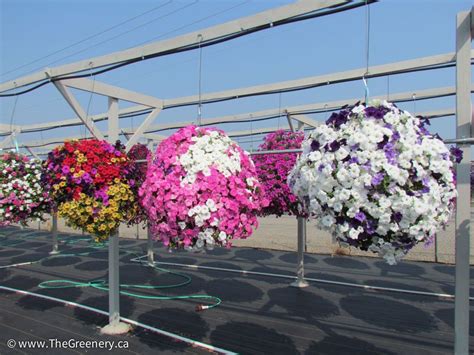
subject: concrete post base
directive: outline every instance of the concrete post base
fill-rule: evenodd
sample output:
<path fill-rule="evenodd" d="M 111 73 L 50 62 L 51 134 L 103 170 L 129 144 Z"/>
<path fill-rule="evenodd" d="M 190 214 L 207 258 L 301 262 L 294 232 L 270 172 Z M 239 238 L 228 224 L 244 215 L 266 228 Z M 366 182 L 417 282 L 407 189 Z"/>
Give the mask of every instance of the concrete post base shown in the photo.
<path fill-rule="evenodd" d="M 304 288 L 309 286 L 308 282 L 307 282 L 304 280 L 297 280 L 293 282 L 289 285 L 292 287 L 300 288 Z"/>
<path fill-rule="evenodd" d="M 130 325 L 126 323 L 120 322 L 113 324 L 109 324 L 101 329 L 101 334 L 108 335 L 119 335 L 128 333 L 131 329 Z"/>

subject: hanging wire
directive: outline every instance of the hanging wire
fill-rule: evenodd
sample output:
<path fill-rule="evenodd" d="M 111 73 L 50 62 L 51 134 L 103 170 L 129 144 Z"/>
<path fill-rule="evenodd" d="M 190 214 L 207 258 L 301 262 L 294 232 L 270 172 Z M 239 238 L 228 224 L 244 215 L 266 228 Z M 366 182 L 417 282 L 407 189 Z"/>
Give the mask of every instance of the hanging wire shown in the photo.
<path fill-rule="evenodd" d="M 416 93 L 413 93 L 412 97 L 413 103 L 413 114 L 416 115 Z"/>
<path fill-rule="evenodd" d="M 86 114 L 86 123 L 89 119 L 89 113 L 93 96 L 95 88 L 95 81 L 96 77 L 94 76 L 93 75 L 92 91 L 91 91 L 87 107 Z M 87 130 L 85 123 L 84 126 L 84 133 L 83 137 L 84 139 L 86 138 Z"/>
<path fill-rule="evenodd" d="M 387 101 L 390 101 L 390 75 L 387 75 Z"/>
<path fill-rule="evenodd" d="M 281 111 L 282 94 L 280 91 L 279 96 L 279 109 L 278 124 L 278 129 L 280 129 L 280 125 Z"/>
<path fill-rule="evenodd" d="M 18 100 L 18 96 L 16 96 L 14 102 L 10 119 L 10 132 L 13 132 L 13 125 L 14 115 L 15 113 Z"/>
<path fill-rule="evenodd" d="M 254 145 L 253 128 L 253 121 L 254 120 L 250 121 L 251 139 L 251 145 L 250 150 L 252 154 L 254 150 Z"/>
<path fill-rule="evenodd" d="M 369 73 L 370 48 L 370 7 L 368 1 L 368 0 L 365 1 L 366 14 L 365 18 L 366 24 L 366 70 L 362 78 L 365 89 L 365 103 L 367 104 L 368 102 L 370 93 L 366 77 Z"/>
<path fill-rule="evenodd" d="M 199 53 L 199 62 L 198 83 L 198 92 L 199 100 L 198 98 L 197 125 L 201 127 L 202 113 L 202 49 L 201 44 L 203 40 L 203 37 L 200 33 L 198 36 L 199 41 L 199 45 L 198 49 Z"/>
<path fill-rule="evenodd" d="M 10 126 L 11 138 L 15 144 L 16 152 L 19 153 L 19 148 L 18 143 L 16 137 L 16 130 L 13 130 L 13 127 L 14 117 L 17 105 L 18 100 L 18 96 L 16 96 L 14 102 L 10 119 Z"/>

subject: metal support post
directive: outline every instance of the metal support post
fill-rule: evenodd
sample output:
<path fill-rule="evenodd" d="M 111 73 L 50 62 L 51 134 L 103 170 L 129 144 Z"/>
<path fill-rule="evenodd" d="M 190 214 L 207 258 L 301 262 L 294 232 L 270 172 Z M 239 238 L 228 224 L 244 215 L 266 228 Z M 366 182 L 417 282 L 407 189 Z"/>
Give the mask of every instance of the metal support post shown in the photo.
<path fill-rule="evenodd" d="M 297 266 L 297 280 L 290 284 L 292 287 L 296 287 L 301 288 L 306 287 L 309 285 L 304 279 L 304 249 L 306 237 L 306 218 L 300 216 L 297 218 L 298 226 L 298 243 Z"/>
<path fill-rule="evenodd" d="M 109 266 L 109 280 L 108 284 L 109 288 L 109 324 L 101 329 L 101 334 L 114 335 L 127 333 L 130 329 L 129 325 L 120 321 L 120 304 L 119 281 L 119 237 L 118 232 L 116 232 L 109 237 L 109 258 L 108 262 Z"/>
<path fill-rule="evenodd" d="M 151 230 L 150 226 L 148 223 L 147 230 L 147 253 L 148 265 L 150 266 L 154 266 L 155 264 L 154 257 L 153 242 Z"/>
<path fill-rule="evenodd" d="M 120 294 L 119 271 L 119 239 L 118 228 L 109 238 L 108 272 L 109 276 L 108 286 L 109 290 L 109 324 L 101 329 L 101 333 L 110 335 L 127 333 L 130 329 L 129 325 L 120 321 Z M 109 97 L 109 110 L 108 125 L 109 131 L 108 138 L 110 143 L 113 144 L 117 140 L 119 135 L 118 112 L 118 99 Z"/>
<path fill-rule="evenodd" d="M 151 230 L 150 225 L 148 222 L 147 227 L 147 253 L 148 265 L 150 266 L 154 266 L 155 264 L 154 257 L 153 242 Z M 152 139 L 148 139 L 147 142 L 147 147 L 149 150 L 152 157 L 154 153 L 154 142 Z"/>
<path fill-rule="evenodd" d="M 48 254 L 53 255 L 57 254 L 59 253 L 58 242 L 58 233 L 57 216 L 57 212 L 53 211 L 52 214 L 52 226 L 51 230 L 52 236 L 52 251 Z"/>
<path fill-rule="evenodd" d="M 463 159 L 456 169 L 457 175 L 457 186 L 458 196 L 456 204 L 456 229 L 455 252 L 456 263 L 455 284 L 455 354 L 469 354 L 469 322 L 470 306 L 469 302 L 470 280 L 470 200 L 471 193 L 470 182 L 471 147 L 467 144 L 458 144 L 463 153 Z M 471 19 L 471 12 L 463 12 L 457 14 L 456 41 L 456 120 L 457 124 L 456 139 L 471 138 L 471 95 L 470 90 L 471 82 L 471 32 L 472 28 Z"/>

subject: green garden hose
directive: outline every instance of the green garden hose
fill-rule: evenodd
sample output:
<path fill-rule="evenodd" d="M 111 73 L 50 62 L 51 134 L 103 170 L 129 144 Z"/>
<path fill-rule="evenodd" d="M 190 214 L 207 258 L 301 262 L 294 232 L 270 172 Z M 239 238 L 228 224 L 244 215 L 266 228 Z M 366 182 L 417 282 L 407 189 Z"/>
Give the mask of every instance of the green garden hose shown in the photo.
<path fill-rule="evenodd" d="M 196 305 L 196 311 L 200 311 L 216 307 L 222 303 L 221 299 L 215 296 L 203 295 L 164 296 L 157 296 L 140 294 L 122 290 L 121 289 L 120 294 L 140 299 L 159 300 L 184 300 L 199 299 L 213 302 L 207 305 Z M 108 285 L 105 280 L 95 280 L 88 282 L 80 282 L 68 280 L 50 280 L 39 283 L 38 287 L 45 289 L 60 289 L 78 287 L 90 287 L 108 292 Z M 182 273 L 176 272 L 153 265 L 154 269 L 160 272 L 166 273 L 180 277 L 185 280 L 179 283 L 164 285 L 121 284 L 119 288 L 126 289 L 157 290 L 164 289 L 168 289 L 182 287 L 189 284 L 192 280 L 190 276 Z M 80 238 L 69 240 L 72 238 L 61 238 L 65 244 L 76 244 L 82 241 L 88 241 L 94 243 L 91 247 L 98 250 L 76 253 L 60 253 L 55 255 L 51 255 L 38 260 L 26 263 L 21 263 L 21 265 L 39 263 L 48 259 L 60 257 L 85 256 L 100 252 L 107 246 L 107 242 L 94 242 L 89 238 Z M 14 240 L 9 242 L 7 238 L 2 236 L 0 240 L 0 246 L 7 246 L 19 244 L 24 240 Z M 120 251 L 120 253 L 127 254 L 132 254 L 136 257 L 141 257 L 133 251 Z M 149 266 L 146 262 L 138 261 L 143 265 Z M 24 239 L 31 239 L 32 237 L 21 238 Z"/>

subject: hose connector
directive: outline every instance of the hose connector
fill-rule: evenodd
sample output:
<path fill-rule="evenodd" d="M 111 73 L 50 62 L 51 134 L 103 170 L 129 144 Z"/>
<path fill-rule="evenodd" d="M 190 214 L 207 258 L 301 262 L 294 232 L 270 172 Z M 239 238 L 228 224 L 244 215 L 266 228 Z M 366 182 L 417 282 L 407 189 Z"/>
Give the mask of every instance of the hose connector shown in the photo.
<path fill-rule="evenodd" d="M 209 309 L 210 307 L 206 305 L 198 304 L 200 305 L 196 305 L 195 310 L 197 312 L 199 312 Z"/>

